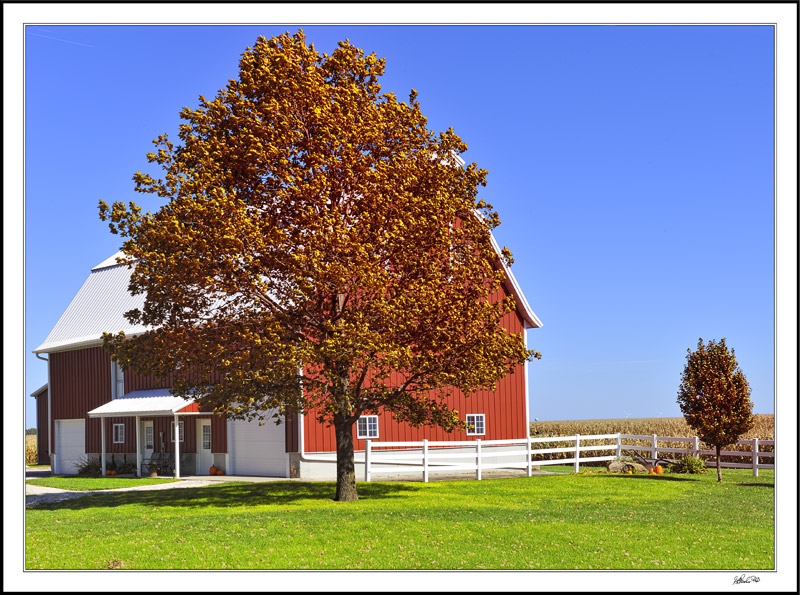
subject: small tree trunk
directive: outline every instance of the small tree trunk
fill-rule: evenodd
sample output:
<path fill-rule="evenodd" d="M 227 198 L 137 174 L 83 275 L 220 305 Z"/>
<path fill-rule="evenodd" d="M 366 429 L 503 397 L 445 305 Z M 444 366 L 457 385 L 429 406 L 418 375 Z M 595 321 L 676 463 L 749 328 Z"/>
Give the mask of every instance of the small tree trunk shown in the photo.
<path fill-rule="evenodd" d="M 346 420 L 341 414 L 335 414 L 334 418 L 337 452 L 337 481 L 335 501 L 354 501 L 358 500 L 356 485 L 354 458 L 354 449 L 352 429 L 353 422 Z"/>
<path fill-rule="evenodd" d="M 720 444 L 715 446 L 716 452 L 717 468 L 718 482 L 722 482 L 722 478 L 720 462 L 720 456 L 721 448 Z"/>

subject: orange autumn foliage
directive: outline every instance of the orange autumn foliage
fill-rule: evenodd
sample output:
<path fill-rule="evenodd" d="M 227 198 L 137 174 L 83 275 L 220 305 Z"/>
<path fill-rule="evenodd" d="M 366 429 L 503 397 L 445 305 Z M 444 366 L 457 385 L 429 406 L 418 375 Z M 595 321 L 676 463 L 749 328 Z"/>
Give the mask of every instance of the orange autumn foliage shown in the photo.
<path fill-rule="evenodd" d="M 379 87 L 385 61 L 342 41 L 331 55 L 318 53 L 301 32 L 260 39 L 240 56 L 239 74 L 211 100 L 201 96 L 197 109 L 182 108 L 178 145 L 161 134 L 147 160 L 163 169 L 163 180 L 141 172 L 135 174 L 136 190 L 170 199 L 156 213 L 144 213 L 138 205 L 100 202 L 100 215 L 124 240 L 125 261 L 135 267 L 129 290 L 147 295 L 144 307 L 127 314 L 130 321 L 154 329 L 134 337 L 103 335 L 115 361 L 141 372 L 174 378 L 173 390 L 230 417 L 264 420 L 316 409 L 322 421 L 335 426 L 337 439 L 337 499 L 356 499 L 351 426 L 362 413 L 383 411 L 413 425 L 436 424 L 449 430 L 465 423 L 443 401 L 450 386 L 468 393 L 493 388 L 496 381 L 539 353 L 525 349 L 523 337 L 505 331 L 499 319 L 515 307 L 512 297 L 494 304 L 487 298 L 505 279 L 501 265 L 513 262 L 506 248 L 498 255 L 490 244 L 491 230 L 499 224 L 498 214 L 477 195 L 488 173 L 459 159 L 467 145 L 451 130 L 430 132 L 413 89 L 406 104 Z M 393 383 L 391 371 L 401 371 L 402 381 Z"/>

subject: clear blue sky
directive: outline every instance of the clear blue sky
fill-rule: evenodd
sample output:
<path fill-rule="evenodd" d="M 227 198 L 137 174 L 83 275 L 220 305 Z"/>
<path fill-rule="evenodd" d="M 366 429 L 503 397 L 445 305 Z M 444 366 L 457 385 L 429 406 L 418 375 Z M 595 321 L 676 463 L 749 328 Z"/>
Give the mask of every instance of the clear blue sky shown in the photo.
<path fill-rule="evenodd" d="M 531 417 L 546 420 L 680 415 L 675 396 L 686 353 L 699 340 L 726 337 L 750 382 L 756 413 L 774 412 L 774 40 L 771 26 L 306 26 L 308 40 L 327 53 L 343 38 L 387 60 L 383 89 L 404 98 L 415 87 L 431 130 L 453 128 L 470 146 L 464 157 L 490 172 L 481 196 L 497 208 L 502 222 L 494 235 L 515 255 L 514 272 L 544 328 L 528 331 L 529 344 L 544 356 L 530 365 Z M 132 174 L 147 167 L 145 156 L 158 133 L 176 134 L 182 106 L 196 107 L 198 94 L 212 96 L 237 74 L 238 55 L 260 35 L 268 37 L 297 27 L 241 26 L 29 26 L 25 38 L 25 392 L 29 394 L 47 381 L 46 365 L 31 353 L 45 338 L 89 274 L 89 269 L 119 249 L 119 241 L 97 217 L 97 201 L 134 200 L 148 210 L 160 203 L 133 191 Z M 35 425 L 35 405 L 26 397 L 27 427 Z"/>

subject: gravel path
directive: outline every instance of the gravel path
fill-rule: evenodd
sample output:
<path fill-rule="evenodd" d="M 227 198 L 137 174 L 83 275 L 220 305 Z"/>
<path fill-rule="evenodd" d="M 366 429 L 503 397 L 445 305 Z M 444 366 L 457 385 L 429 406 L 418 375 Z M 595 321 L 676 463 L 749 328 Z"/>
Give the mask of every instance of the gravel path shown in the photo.
<path fill-rule="evenodd" d="M 44 503 L 58 502 L 97 493 L 115 493 L 129 491 L 158 490 L 180 488 L 189 488 L 205 486 L 216 482 L 210 480 L 184 480 L 182 481 L 159 484 L 138 486 L 126 488 L 120 488 L 108 490 L 91 490 L 83 491 L 65 490 L 49 487 L 26 484 L 26 508 L 32 506 Z"/>

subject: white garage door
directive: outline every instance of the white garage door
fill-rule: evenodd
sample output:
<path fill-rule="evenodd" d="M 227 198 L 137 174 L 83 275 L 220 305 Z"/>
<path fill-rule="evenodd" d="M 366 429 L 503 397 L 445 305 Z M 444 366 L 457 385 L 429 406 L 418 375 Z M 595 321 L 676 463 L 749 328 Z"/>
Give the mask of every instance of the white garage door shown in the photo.
<path fill-rule="evenodd" d="M 56 474 L 78 474 L 78 465 L 85 456 L 85 419 L 77 420 L 55 420 Z"/>
<path fill-rule="evenodd" d="M 285 425 L 276 426 L 272 420 L 265 421 L 263 426 L 259 426 L 258 421 L 249 422 L 241 420 L 231 420 L 229 430 L 232 435 L 233 457 L 233 473 L 237 475 L 270 476 L 287 477 L 287 455 L 285 451 Z"/>

